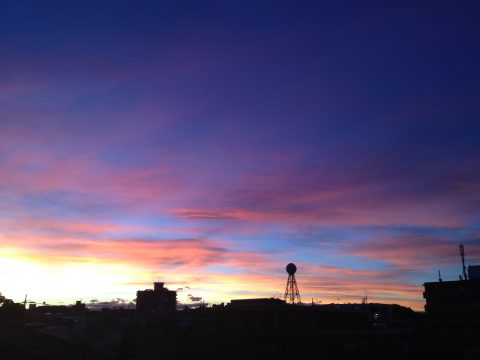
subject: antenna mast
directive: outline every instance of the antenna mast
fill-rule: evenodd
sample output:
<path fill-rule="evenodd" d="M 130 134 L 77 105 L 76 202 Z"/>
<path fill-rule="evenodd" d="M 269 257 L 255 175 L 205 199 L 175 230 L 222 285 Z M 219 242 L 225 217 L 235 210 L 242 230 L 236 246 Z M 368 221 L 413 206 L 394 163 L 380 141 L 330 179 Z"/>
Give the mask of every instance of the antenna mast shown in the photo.
<path fill-rule="evenodd" d="M 368 293 L 366 289 L 365 291 L 365 295 L 366 296 L 362 297 L 362 304 L 368 304 Z"/>
<path fill-rule="evenodd" d="M 466 273 L 465 258 L 464 247 L 462 243 L 460 246 L 460 254 L 462 263 L 463 273 L 463 280 L 468 280 L 467 271 Z"/>

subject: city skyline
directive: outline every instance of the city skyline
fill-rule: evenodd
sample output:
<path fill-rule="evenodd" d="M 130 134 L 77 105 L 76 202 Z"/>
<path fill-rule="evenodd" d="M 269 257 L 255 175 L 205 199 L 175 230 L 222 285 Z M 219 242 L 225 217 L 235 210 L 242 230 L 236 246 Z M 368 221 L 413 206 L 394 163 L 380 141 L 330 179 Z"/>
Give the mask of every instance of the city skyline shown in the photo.
<path fill-rule="evenodd" d="M 0 10 L 0 274 L 0 293 L 19 302 L 25 297 L 50 303 L 134 298 L 136 291 L 160 280 L 173 290 L 181 288 L 178 299 L 183 303 L 199 298 L 211 304 L 252 297 L 283 297 L 286 280 L 285 265 L 291 261 L 298 266 L 297 279 L 303 302 L 360 302 L 366 291 L 373 302 L 396 303 L 423 311 L 422 283 L 437 280 L 439 269 L 444 280 L 456 280 L 462 270 L 457 246 L 464 243 L 467 263 L 480 264 L 480 170 L 479 75 L 478 4 L 467 1 L 460 6 L 446 3 L 402 3 L 254 2 L 119 2 L 108 4 L 3 1 Z"/>

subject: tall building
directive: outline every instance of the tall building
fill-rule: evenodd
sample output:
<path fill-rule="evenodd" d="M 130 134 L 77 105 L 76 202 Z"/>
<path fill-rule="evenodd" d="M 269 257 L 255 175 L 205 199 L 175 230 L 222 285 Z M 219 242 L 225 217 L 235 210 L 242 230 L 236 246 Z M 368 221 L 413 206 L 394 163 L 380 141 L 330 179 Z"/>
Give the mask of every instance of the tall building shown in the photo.
<path fill-rule="evenodd" d="M 467 330 L 480 330 L 480 266 L 468 266 L 468 276 L 465 275 L 461 280 L 452 281 L 448 281 L 428 282 L 424 284 L 425 290 L 423 295 L 426 300 L 425 310 L 432 325 L 440 329 L 447 329 L 452 331 Z"/>
<path fill-rule="evenodd" d="M 174 312 L 176 309 L 176 291 L 169 290 L 165 288 L 163 282 L 154 282 L 154 289 L 139 290 L 137 292 L 136 309 L 137 313 L 145 314 L 150 315 L 160 314 L 170 312 Z"/>

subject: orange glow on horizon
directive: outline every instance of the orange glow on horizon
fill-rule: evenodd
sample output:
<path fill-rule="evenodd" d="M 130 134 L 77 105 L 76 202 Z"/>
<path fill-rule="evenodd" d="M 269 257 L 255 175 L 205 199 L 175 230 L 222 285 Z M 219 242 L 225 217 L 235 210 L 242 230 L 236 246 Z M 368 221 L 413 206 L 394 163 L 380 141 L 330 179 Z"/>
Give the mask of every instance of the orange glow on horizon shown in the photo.
<path fill-rule="evenodd" d="M 130 302 L 135 298 L 137 290 L 151 288 L 154 281 L 165 281 L 168 288 L 175 290 L 188 286 L 188 290 L 184 289 L 178 292 L 178 302 L 188 304 L 188 295 L 199 297 L 207 303 L 228 302 L 232 299 L 259 297 L 275 297 L 282 298 L 286 280 L 283 273 L 272 275 L 248 272 L 227 275 L 223 273 L 208 271 L 201 267 L 193 265 L 183 265 L 170 269 L 166 267 L 156 270 L 139 263 L 135 265 L 131 262 L 123 263 L 97 258 L 85 258 L 65 257 L 50 261 L 46 257 L 27 255 L 16 249 L 3 249 L 0 253 L 0 272 L 12 275 L 8 277 L 1 277 L 0 288 L 6 296 L 20 302 L 27 293 L 29 299 L 40 302 L 55 303 L 72 303 L 76 300 L 82 299 L 87 302 L 93 299 L 107 301 L 120 297 Z M 352 271 L 347 269 L 347 277 L 341 275 L 342 269 L 332 269 L 321 271 L 326 277 L 305 274 L 298 279 L 303 302 L 309 303 L 313 297 L 317 304 L 359 302 L 365 288 L 369 288 L 370 302 L 393 303 L 391 298 L 380 294 L 387 292 L 395 295 L 400 300 L 394 302 L 422 311 L 424 303 L 421 298 L 421 288 L 405 284 L 389 283 L 359 282 Z M 335 277 L 336 286 L 332 289 L 330 284 Z"/>

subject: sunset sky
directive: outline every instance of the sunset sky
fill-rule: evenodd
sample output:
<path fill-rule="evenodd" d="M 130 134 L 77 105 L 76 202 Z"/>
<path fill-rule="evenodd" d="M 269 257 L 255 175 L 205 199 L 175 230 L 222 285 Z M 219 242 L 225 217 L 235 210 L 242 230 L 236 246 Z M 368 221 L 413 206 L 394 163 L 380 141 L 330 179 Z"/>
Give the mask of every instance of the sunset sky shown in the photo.
<path fill-rule="evenodd" d="M 480 7 L 476 1 L 196 1 L 6 1 L 0 4 L 0 291 L 9 298 L 51 303 L 135 298 L 136 290 L 152 287 L 152 281 L 164 281 L 169 289 L 179 289 L 178 301 L 216 303 L 247 297 L 283 297 L 287 276 L 285 264 L 295 262 L 302 300 L 330 303 L 360 302 L 366 291 L 371 302 L 396 303 L 423 310 L 422 283 L 437 280 L 440 269 L 444 280 L 457 280 L 461 270 L 458 246 L 464 244 L 468 263 L 480 265 Z"/>

